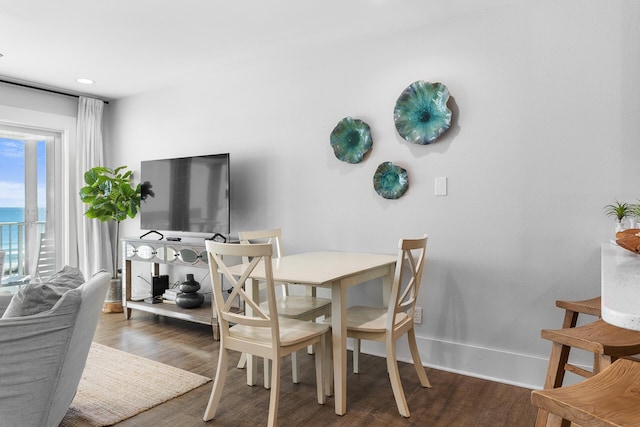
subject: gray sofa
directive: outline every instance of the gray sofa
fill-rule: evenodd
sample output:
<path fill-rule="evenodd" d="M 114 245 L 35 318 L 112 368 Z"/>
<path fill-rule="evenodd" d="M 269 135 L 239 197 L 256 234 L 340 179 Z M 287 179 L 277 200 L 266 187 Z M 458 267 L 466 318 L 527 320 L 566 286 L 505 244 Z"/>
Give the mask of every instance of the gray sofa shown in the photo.
<path fill-rule="evenodd" d="M 0 321 L 0 427 L 29 427 L 58 426 L 74 398 L 84 368 L 111 276 L 101 271 L 82 284 L 71 285 L 65 290 L 65 284 L 73 282 L 63 273 L 56 282 L 26 285 L 9 304 L 11 297 L 0 295 L 0 314 L 4 313 Z M 31 306 L 27 309 L 27 301 L 30 297 Z M 77 282 L 82 276 L 78 273 L 75 278 Z M 34 299 L 42 299 L 33 306 Z M 71 267 L 66 267 L 65 273 L 69 273 Z"/>

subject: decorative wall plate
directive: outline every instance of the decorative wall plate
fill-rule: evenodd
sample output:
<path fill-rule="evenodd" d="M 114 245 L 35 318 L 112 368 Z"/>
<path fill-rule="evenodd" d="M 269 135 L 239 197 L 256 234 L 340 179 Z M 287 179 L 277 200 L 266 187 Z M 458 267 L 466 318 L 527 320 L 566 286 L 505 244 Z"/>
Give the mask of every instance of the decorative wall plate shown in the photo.
<path fill-rule="evenodd" d="M 378 167 L 373 177 L 374 190 L 382 197 L 386 199 L 398 199 L 405 193 L 408 188 L 408 179 L 407 170 L 395 165 L 391 162 L 383 162 Z"/>
<path fill-rule="evenodd" d="M 449 93 L 447 87 L 440 83 L 431 83 L 423 81 L 416 81 L 406 88 L 397 100 L 394 111 L 394 119 L 397 130 L 401 137 L 410 142 L 423 145 L 432 143 L 451 126 L 451 112 L 446 105 L 449 98 Z"/>
<path fill-rule="evenodd" d="M 333 130 L 330 136 L 330 143 L 333 148 L 335 156 L 340 160 L 353 164 L 361 162 L 365 154 L 369 151 L 372 146 L 372 139 L 370 133 L 370 128 L 368 124 L 358 119 L 354 119 L 351 117 L 346 117 L 339 122 Z"/>

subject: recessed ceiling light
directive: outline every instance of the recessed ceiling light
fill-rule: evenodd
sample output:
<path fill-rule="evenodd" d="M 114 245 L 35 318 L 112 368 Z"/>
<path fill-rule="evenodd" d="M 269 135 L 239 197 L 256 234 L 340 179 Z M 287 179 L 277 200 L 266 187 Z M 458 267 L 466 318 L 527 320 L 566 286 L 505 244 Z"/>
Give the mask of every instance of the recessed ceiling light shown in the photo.
<path fill-rule="evenodd" d="M 90 79 L 82 78 L 78 78 L 77 81 L 78 83 L 85 84 L 89 85 L 94 83 L 94 81 Z"/>

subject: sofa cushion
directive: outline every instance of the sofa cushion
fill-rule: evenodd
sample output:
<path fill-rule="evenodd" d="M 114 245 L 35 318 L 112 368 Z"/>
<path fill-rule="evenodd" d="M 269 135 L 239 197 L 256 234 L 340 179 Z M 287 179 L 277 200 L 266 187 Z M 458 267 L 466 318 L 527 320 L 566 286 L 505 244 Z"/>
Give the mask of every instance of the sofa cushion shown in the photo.
<path fill-rule="evenodd" d="M 66 291 L 79 287 L 85 281 L 81 271 L 73 267 L 65 266 L 42 283 L 30 283 L 22 287 L 13 297 L 2 317 L 3 318 L 27 316 L 37 314 L 51 309 Z"/>

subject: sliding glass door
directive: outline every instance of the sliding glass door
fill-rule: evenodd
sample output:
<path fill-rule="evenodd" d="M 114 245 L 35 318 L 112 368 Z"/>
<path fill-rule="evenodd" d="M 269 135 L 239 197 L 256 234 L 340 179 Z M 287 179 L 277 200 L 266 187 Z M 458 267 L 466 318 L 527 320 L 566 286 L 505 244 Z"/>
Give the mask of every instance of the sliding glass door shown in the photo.
<path fill-rule="evenodd" d="M 55 234 L 53 216 L 55 200 L 54 179 L 54 165 L 56 141 L 60 142 L 60 135 L 54 132 L 40 129 L 32 129 L 0 124 L 0 246 L 5 252 L 4 267 L 1 275 L 5 278 L 20 275 L 29 275 L 33 278 L 37 277 L 37 266 L 40 255 L 41 241 L 45 235 L 49 239 L 55 239 Z"/>

